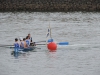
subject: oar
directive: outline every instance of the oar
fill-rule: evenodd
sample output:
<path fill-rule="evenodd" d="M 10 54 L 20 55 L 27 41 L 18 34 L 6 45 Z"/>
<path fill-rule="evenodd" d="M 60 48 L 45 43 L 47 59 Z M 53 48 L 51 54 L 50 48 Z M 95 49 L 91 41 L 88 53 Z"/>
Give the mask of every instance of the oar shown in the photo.
<path fill-rule="evenodd" d="M 56 43 L 59 45 L 69 45 L 69 42 L 58 42 L 60 43 Z M 35 44 L 38 45 L 47 45 L 45 44 Z"/>
<path fill-rule="evenodd" d="M 68 45 L 70 43 L 68 42 L 60 42 L 56 44 L 60 45 Z M 13 45 L 0 45 L 0 47 L 11 46 L 15 46 Z M 47 45 L 45 44 L 35 44 L 38 45 Z M 36 41 L 36 43 L 37 43 L 37 42 Z"/>
<path fill-rule="evenodd" d="M 60 42 L 56 44 L 60 45 L 68 45 L 70 43 L 68 42 Z M 49 39 L 48 42 L 53 42 L 53 39 Z"/>
<path fill-rule="evenodd" d="M 69 42 L 58 42 L 60 43 L 56 43 L 59 45 L 69 45 Z M 4 47 L 11 46 L 15 46 L 13 45 L 0 45 L 0 47 Z M 35 44 L 38 45 L 47 45 L 45 44 L 40 44 L 36 42 Z M 46 41 L 41 41 L 44 42 Z M 9 47 L 12 48 L 14 47 Z M 40 42 L 40 41 L 39 40 L 39 42 Z M 50 41 L 49 40 L 49 42 L 50 42 Z"/>
<path fill-rule="evenodd" d="M 0 44 L 0 47 L 11 46 L 15 46 L 13 45 L 4 45 Z M 47 41 L 38 41 L 36 42 L 32 42 L 35 43 L 45 42 Z"/>
<path fill-rule="evenodd" d="M 45 42 L 47 41 L 38 41 L 36 42 L 32 42 L 35 43 Z"/>
<path fill-rule="evenodd" d="M 69 45 L 69 42 L 60 42 L 56 44 L 63 45 Z"/>
<path fill-rule="evenodd" d="M 35 44 L 38 45 L 47 45 L 45 44 Z"/>
<path fill-rule="evenodd" d="M 12 46 L 15 46 L 13 45 L 0 45 L 0 47 Z"/>

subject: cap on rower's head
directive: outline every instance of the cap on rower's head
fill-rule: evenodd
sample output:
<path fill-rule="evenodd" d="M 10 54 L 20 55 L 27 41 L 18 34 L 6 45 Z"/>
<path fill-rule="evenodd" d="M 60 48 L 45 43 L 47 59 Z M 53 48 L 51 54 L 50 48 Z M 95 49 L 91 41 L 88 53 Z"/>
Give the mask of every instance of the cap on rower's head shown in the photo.
<path fill-rule="evenodd" d="M 22 41 L 23 39 L 24 38 L 20 37 L 19 40 Z"/>

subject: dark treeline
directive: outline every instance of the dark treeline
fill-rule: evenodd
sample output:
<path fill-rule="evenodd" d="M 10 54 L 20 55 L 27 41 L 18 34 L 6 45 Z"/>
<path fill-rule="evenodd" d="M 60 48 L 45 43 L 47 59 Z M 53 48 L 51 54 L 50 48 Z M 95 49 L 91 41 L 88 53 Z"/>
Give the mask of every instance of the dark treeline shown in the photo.
<path fill-rule="evenodd" d="M 27 11 L 66 11 L 64 12 L 69 11 L 100 11 L 100 0 L 0 0 L 0 11 L 24 11 L 22 10 Z"/>

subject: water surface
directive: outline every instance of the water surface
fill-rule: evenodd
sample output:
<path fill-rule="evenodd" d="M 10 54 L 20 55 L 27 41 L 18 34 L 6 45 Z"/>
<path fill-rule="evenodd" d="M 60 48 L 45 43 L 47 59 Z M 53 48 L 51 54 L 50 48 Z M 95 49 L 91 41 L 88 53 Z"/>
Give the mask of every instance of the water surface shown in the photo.
<path fill-rule="evenodd" d="M 100 18 L 100 13 L 95 13 L 89 12 L 91 13 L 74 12 L 70 13 L 72 12 L 65 13 L 61 12 L 50 13 L 52 12 L 34 12 L 30 13 L 26 12 L 16 12 L 14 13 L 10 12 L 6 12 L 4 13 L 0 13 L 0 37 L 1 41 L 0 44 L 7 45 L 12 45 L 14 42 L 14 40 L 17 36 L 17 38 L 22 37 L 26 37 L 28 33 L 31 33 L 32 38 L 33 36 L 33 41 L 37 42 L 39 41 L 46 40 L 46 38 L 47 30 L 50 24 L 52 31 L 52 37 L 55 41 L 56 42 L 69 42 L 69 45 L 67 46 L 62 46 L 58 45 L 57 47 L 57 51 L 55 52 L 49 52 L 46 46 L 45 45 L 41 46 L 42 45 L 37 45 L 37 48 L 35 52 L 29 52 L 21 54 L 17 57 L 15 57 L 10 53 L 14 50 L 9 48 L 0 47 L 0 58 L 1 56 L 0 63 L 0 75 L 99 75 L 100 73 L 100 22 L 99 24 Z"/>

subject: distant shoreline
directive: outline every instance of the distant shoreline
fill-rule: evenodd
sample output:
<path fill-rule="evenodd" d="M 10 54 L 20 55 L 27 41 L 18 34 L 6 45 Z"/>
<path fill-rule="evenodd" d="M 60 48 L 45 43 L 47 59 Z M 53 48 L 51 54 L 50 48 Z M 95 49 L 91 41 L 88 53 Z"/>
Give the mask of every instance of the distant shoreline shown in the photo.
<path fill-rule="evenodd" d="M 11 11 L 28 11 L 43 12 L 62 12 L 77 11 L 84 11 L 91 12 L 98 11 L 99 13 L 100 9 L 100 1 L 98 0 L 79 0 L 81 1 L 77 0 L 51 0 L 53 1 L 49 0 L 48 1 L 44 0 L 5 0 L 7 1 L 2 0 L 2 2 L 0 2 L 0 12 Z"/>

